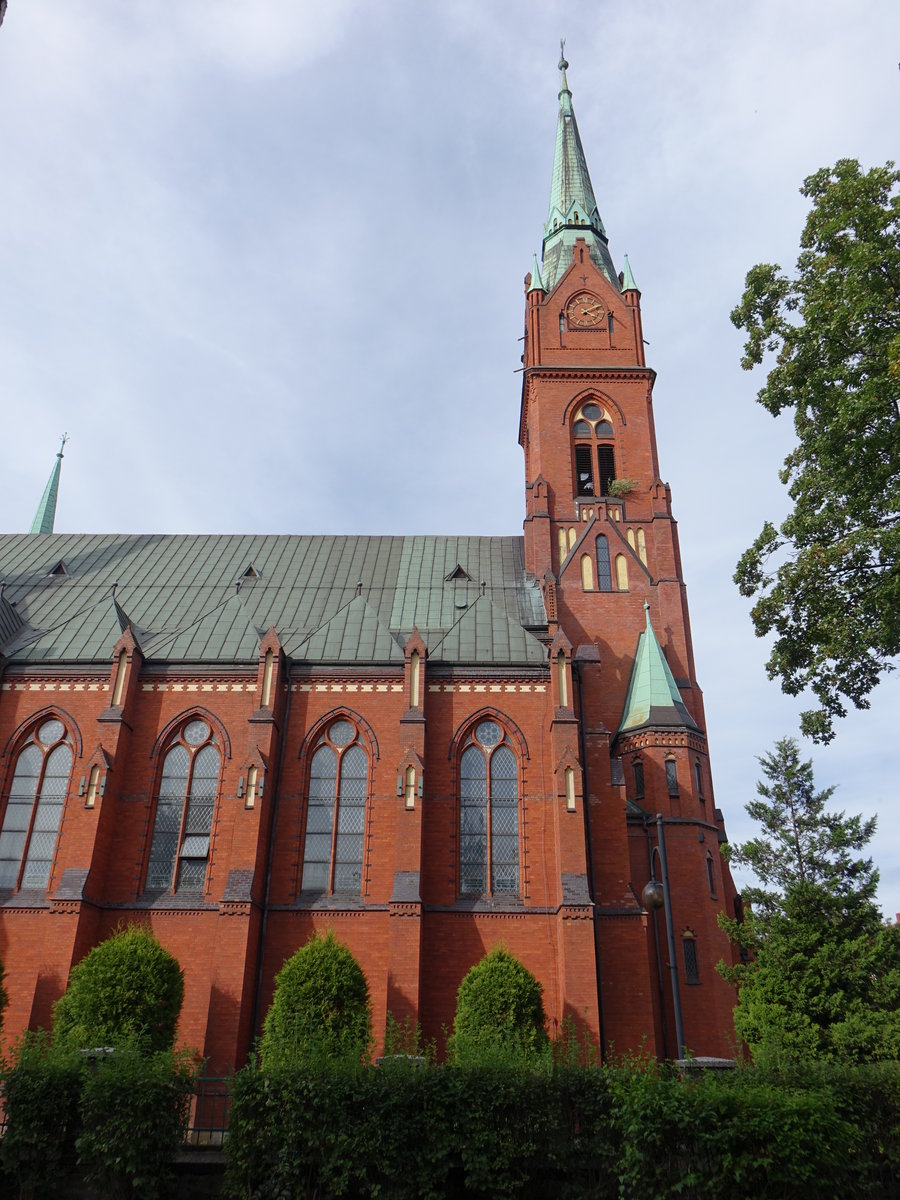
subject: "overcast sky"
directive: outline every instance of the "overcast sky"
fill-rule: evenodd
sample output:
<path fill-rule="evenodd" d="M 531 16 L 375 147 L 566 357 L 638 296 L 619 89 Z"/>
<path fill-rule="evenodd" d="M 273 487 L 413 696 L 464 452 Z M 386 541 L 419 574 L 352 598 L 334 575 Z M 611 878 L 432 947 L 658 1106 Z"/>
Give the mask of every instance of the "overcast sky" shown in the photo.
<path fill-rule="evenodd" d="M 570 5 L 542 0 L 319 0 L 11 0 L 0 33 L 0 473 L 4 529 L 28 529 L 64 430 L 68 432 L 57 531 L 519 534 L 524 507 L 522 454 L 517 442 L 524 276 L 539 245 L 548 202 L 557 113 L 559 38 L 564 35 L 575 110 L 615 265 L 627 251 L 641 293 L 648 362 L 658 371 L 655 406 L 662 475 L 671 483 L 690 601 L 698 675 L 704 689 L 716 792 L 733 842 L 753 835 L 743 808 L 759 775 L 756 757 L 796 729 L 803 702 L 786 699 L 765 676 L 766 645 L 756 640 L 731 576 L 739 554 L 786 503 L 776 474 L 791 440 L 790 418 L 775 421 L 754 402 L 763 376 L 740 371 L 741 339 L 727 318 L 755 261 L 793 265 L 806 208 L 797 188 L 808 173 L 850 155 L 868 167 L 897 157 L 900 126 L 900 7 L 895 0 L 794 0 Z M 808 747 L 819 785 L 838 784 L 837 806 L 880 816 L 874 849 L 885 913 L 900 911 L 900 826 L 893 745 L 900 708 L 900 685 L 893 679 L 875 692 L 871 711 L 847 718 L 830 748 Z"/>

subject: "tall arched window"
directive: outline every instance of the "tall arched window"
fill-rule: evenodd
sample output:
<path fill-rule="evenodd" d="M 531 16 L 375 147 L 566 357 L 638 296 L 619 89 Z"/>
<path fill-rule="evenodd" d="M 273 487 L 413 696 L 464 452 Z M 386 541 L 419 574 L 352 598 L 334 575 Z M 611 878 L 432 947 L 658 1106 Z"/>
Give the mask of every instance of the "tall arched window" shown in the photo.
<path fill-rule="evenodd" d="M 332 894 L 361 894 L 368 759 L 355 725 L 345 718 L 339 718 L 331 723 L 320 737 L 311 759 L 301 891 Z"/>
<path fill-rule="evenodd" d="M 616 477 L 613 441 L 614 429 L 607 412 L 597 402 L 591 401 L 582 406 L 576 415 L 573 425 L 576 496 L 608 495 L 610 482 Z"/>
<path fill-rule="evenodd" d="M 63 723 L 54 717 L 39 724 L 18 755 L 0 833 L 0 888 L 47 888 L 63 807 L 73 764 L 72 742 Z"/>
<path fill-rule="evenodd" d="M 221 762 L 217 739 L 209 724 L 200 718 L 186 723 L 175 736 L 165 755 L 159 789 L 146 881 L 147 890 L 174 889 L 180 893 L 197 894 L 202 892 L 206 877 L 213 817 Z"/>
<path fill-rule="evenodd" d="M 482 720 L 468 738 L 460 760 L 460 893 L 470 895 L 517 895 L 519 890 L 519 828 L 518 767 L 516 757 L 500 725 L 493 720 Z"/>

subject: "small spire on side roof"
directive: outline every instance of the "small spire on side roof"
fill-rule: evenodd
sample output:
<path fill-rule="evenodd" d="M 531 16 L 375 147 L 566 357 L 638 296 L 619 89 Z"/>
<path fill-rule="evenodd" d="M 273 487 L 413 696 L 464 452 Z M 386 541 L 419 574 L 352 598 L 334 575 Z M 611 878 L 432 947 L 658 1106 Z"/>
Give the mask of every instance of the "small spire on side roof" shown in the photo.
<path fill-rule="evenodd" d="M 531 282 L 527 292 L 538 291 L 547 291 L 543 283 L 539 266 L 536 255 L 537 254 L 533 254 L 533 263 L 531 275 Z"/>
<path fill-rule="evenodd" d="M 632 272 L 627 253 L 624 256 L 624 268 L 622 276 L 622 291 L 630 290 L 639 291 Z"/>
<path fill-rule="evenodd" d="M 625 708 L 618 733 L 623 734 L 645 726 L 684 727 L 695 730 L 699 729 L 683 702 L 677 685 L 650 622 L 649 604 L 645 602 L 645 630 L 640 636 L 625 704 Z"/>
<path fill-rule="evenodd" d="M 48 534 L 53 532 L 54 526 L 62 459 L 64 455 L 64 447 L 69 435 L 64 434 L 55 462 L 30 529 L 29 534 Z"/>

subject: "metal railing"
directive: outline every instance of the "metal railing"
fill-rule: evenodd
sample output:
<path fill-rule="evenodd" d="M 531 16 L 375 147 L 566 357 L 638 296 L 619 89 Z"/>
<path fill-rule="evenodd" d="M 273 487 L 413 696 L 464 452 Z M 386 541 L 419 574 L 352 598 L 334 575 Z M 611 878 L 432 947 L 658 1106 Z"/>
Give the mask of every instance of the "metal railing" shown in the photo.
<path fill-rule="evenodd" d="M 189 1147 L 205 1147 L 214 1148 L 223 1146 L 227 1129 L 231 1090 L 231 1076 L 201 1076 L 196 1079 L 190 1104 L 189 1122 L 185 1145 Z"/>

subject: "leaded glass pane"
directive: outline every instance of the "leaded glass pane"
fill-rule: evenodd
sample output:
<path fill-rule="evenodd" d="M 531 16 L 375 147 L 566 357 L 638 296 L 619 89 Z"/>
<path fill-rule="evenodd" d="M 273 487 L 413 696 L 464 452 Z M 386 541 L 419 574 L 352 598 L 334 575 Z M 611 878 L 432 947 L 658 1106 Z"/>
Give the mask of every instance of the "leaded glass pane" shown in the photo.
<path fill-rule="evenodd" d="M 333 817 L 333 805 L 326 806 L 319 804 L 315 804 L 311 802 L 308 809 L 307 824 L 307 831 L 309 835 L 327 832 L 330 839 Z"/>
<path fill-rule="evenodd" d="M 610 562 L 609 545 L 606 535 L 599 535 L 596 539 L 597 575 L 598 591 L 612 591 L 612 579 Z"/>
<path fill-rule="evenodd" d="M 581 415 L 585 418 L 591 421 L 595 421 L 603 418 L 604 414 L 603 409 L 598 405 L 594 403 L 588 403 L 582 408 Z"/>
<path fill-rule="evenodd" d="M 486 890 L 487 882 L 486 868 L 487 862 L 487 764 L 483 751 L 471 745 L 462 754 L 460 766 L 460 889 L 463 894 L 481 894 Z M 484 722 L 486 726 L 493 722 Z"/>
<path fill-rule="evenodd" d="M 467 805 L 461 807 L 461 834 L 466 835 L 480 835 L 486 833 L 486 811 L 484 807 Z"/>
<path fill-rule="evenodd" d="M 0 888 L 12 888 L 16 885 L 18 873 L 25 842 L 25 832 L 11 831 L 4 830 L 0 836 Z"/>
<path fill-rule="evenodd" d="M 514 754 L 508 746 L 501 746 L 493 755 L 491 761 L 491 826 L 492 892 L 518 892 L 518 823 L 517 764 Z"/>
<path fill-rule="evenodd" d="M 185 833 L 209 835 L 212 825 L 214 806 L 206 804 L 196 804 L 192 801 L 186 814 Z"/>
<path fill-rule="evenodd" d="M 10 797 L 27 797 L 28 801 L 32 802 L 36 794 L 37 782 L 40 772 L 43 757 L 39 748 L 34 745 L 29 745 L 20 753 L 10 791 Z"/>
<path fill-rule="evenodd" d="M 612 425 L 607 421 L 603 420 L 598 423 L 595 429 L 595 433 L 597 437 L 612 437 L 614 432 Z"/>
<path fill-rule="evenodd" d="M 176 799 L 181 803 L 185 797 L 189 764 L 189 755 L 184 746 L 177 745 L 168 752 L 164 761 L 163 770 L 160 786 L 160 799 Z"/>
<path fill-rule="evenodd" d="M 49 746 L 58 741 L 64 736 L 64 725 L 58 720 L 52 719 L 43 723 L 38 732 L 38 740 L 45 746 Z"/>
<path fill-rule="evenodd" d="M 462 894 L 483 894 L 486 890 L 486 842 L 482 844 L 473 846 L 469 844 L 469 839 L 461 839 L 460 890 Z"/>
<path fill-rule="evenodd" d="M 327 890 L 328 884 L 329 862 L 314 862 L 308 861 L 304 863 L 301 889 L 305 891 L 316 892 L 323 892 Z"/>
<path fill-rule="evenodd" d="M 206 859 L 184 859 L 181 863 L 179 871 L 177 890 L 181 892 L 198 893 L 202 892 L 206 871 Z"/>
<path fill-rule="evenodd" d="M 45 859 L 33 860 L 30 851 L 22 877 L 22 888 L 46 888 L 49 881 L 51 862 L 49 858 Z"/>
<path fill-rule="evenodd" d="M 160 800 L 157 807 L 155 823 L 155 830 L 162 832 L 178 832 L 181 824 L 181 805 Z"/>
<path fill-rule="evenodd" d="M 347 855 L 354 860 L 346 863 L 336 862 L 334 878 L 334 893 L 341 893 L 360 894 L 362 889 L 362 867 L 361 863 L 362 851 L 362 839 L 358 839 L 360 843 L 358 853 L 350 847 Z"/>
<path fill-rule="evenodd" d="M 305 862 L 320 862 L 329 863 L 331 858 L 332 838 L 331 832 L 323 833 L 309 833 L 306 838 L 305 845 Z"/>
<path fill-rule="evenodd" d="M 63 805 L 56 803 L 49 803 L 44 801 L 42 788 L 42 799 L 37 808 L 33 828 L 37 831 L 51 831 L 55 834 L 58 828 Z"/>
<path fill-rule="evenodd" d="M 149 890 L 171 887 L 174 863 L 178 844 L 178 833 L 161 830 L 159 826 L 159 808 L 157 814 L 157 824 L 152 841 L 146 885 Z"/>
<path fill-rule="evenodd" d="M 337 746 L 343 746 L 349 744 L 353 739 L 355 735 L 355 730 L 353 725 L 349 722 L 345 720 L 339 720 L 334 723 L 328 731 L 328 735 L 332 743 Z"/>
<path fill-rule="evenodd" d="M 577 438 L 591 438 L 592 428 L 588 422 L 581 420 L 575 422 L 573 429 L 574 436 Z"/>
<path fill-rule="evenodd" d="M 199 720 L 195 720 L 188 723 L 183 730 L 183 736 L 185 741 L 191 745 L 199 745 L 205 741 L 210 735 L 210 729 L 206 722 Z"/>
<path fill-rule="evenodd" d="M 8 804 L 3 824 L 3 831 L 26 831 L 29 825 L 33 803 L 33 797 L 15 799 L 11 797 Z"/>
<path fill-rule="evenodd" d="M 362 833 L 364 826 L 364 806 L 341 802 L 338 815 L 338 828 L 339 834 L 347 833 L 352 834 Z"/>
<path fill-rule="evenodd" d="M 519 888 L 518 879 L 518 866 L 495 866 L 493 870 L 493 892 L 498 893 L 518 893 Z"/>
<path fill-rule="evenodd" d="M 208 858 L 210 836 L 193 835 L 186 835 L 183 841 L 180 853 L 180 858 Z"/>

